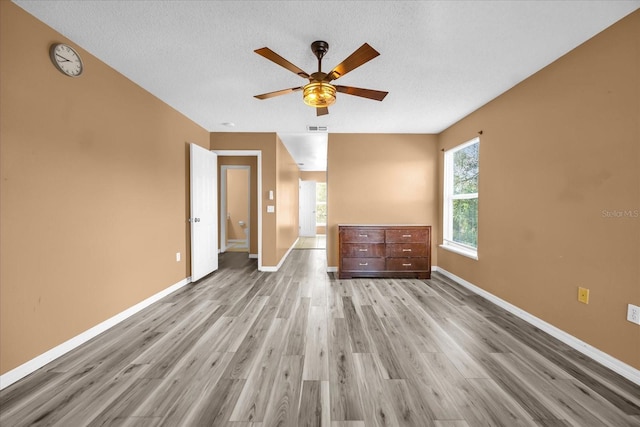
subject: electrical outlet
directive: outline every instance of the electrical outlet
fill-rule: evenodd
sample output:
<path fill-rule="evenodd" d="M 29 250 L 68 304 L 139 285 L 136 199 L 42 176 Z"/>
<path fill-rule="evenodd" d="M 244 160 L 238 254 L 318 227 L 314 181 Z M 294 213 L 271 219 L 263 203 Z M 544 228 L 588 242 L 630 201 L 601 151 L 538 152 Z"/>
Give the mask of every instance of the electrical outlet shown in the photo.
<path fill-rule="evenodd" d="M 628 304 L 627 319 L 629 321 L 636 324 L 640 325 L 640 307 L 636 306 L 632 304 Z"/>
<path fill-rule="evenodd" d="M 588 305 L 589 302 L 589 289 L 588 289 L 580 287 L 578 289 L 578 301 Z"/>
<path fill-rule="evenodd" d="M 176 262 L 180 262 L 181 258 L 181 254 L 182 253 L 178 252 L 176 254 Z"/>

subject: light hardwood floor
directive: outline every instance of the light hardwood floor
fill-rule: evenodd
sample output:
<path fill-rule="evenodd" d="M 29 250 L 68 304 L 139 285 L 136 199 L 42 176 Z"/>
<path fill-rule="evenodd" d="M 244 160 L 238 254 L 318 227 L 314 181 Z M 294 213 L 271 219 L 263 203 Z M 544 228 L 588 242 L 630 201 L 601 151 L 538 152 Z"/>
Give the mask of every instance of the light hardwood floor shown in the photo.
<path fill-rule="evenodd" d="M 640 426 L 640 389 L 636 386 L 533 327 L 439 275 L 427 281 L 408 279 L 368 279 L 338 280 L 326 272 L 325 251 L 293 251 L 278 273 L 261 273 L 245 254 L 224 253 L 218 273 L 185 287 L 26 378 L 0 392 L 0 426 L 52 425 L 61 426 L 310 426 L 352 427 L 373 426 L 428 426 L 449 427 L 482 426 Z"/>
<path fill-rule="evenodd" d="M 303 236 L 299 237 L 298 241 L 294 247 L 294 249 L 326 249 L 326 235 L 317 235 L 313 237 L 305 237 Z"/>

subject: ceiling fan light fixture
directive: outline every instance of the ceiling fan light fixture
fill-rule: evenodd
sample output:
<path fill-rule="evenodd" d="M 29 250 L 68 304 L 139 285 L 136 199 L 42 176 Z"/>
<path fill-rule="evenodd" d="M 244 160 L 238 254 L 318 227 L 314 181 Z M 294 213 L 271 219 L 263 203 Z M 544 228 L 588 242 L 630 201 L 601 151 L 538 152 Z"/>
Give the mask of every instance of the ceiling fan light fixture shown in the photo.
<path fill-rule="evenodd" d="M 333 104 L 336 99 L 336 87 L 326 82 L 313 82 L 304 86 L 303 91 L 303 99 L 306 104 L 314 108 L 327 107 Z"/>

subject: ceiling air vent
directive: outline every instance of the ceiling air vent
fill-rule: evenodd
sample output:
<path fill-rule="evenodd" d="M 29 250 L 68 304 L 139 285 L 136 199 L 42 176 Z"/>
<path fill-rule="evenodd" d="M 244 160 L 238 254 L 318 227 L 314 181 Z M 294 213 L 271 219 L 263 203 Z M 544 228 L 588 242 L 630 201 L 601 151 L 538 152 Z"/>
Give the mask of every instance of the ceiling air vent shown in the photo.
<path fill-rule="evenodd" d="M 326 132 L 328 131 L 327 126 L 320 126 L 312 125 L 308 125 L 307 128 L 308 132 Z"/>

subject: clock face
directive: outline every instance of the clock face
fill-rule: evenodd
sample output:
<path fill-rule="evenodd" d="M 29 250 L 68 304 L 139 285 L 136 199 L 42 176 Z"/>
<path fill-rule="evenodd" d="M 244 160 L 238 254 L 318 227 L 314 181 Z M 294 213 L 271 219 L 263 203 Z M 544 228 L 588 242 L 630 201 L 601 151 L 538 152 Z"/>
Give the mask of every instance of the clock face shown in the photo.
<path fill-rule="evenodd" d="M 59 70 L 67 76 L 76 77 L 82 73 L 83 69 L 83 65 L 80 57 L 74 49 L 65 44 L 55 44 L 51 46 L 50 55 L 53 62 Z"/>

